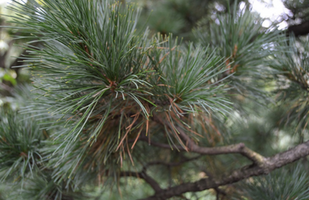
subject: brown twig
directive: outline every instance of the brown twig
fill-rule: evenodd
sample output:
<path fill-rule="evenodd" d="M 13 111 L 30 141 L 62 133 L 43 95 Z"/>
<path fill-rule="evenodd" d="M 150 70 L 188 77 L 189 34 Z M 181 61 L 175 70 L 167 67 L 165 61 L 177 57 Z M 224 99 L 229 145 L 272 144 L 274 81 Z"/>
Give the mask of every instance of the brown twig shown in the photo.
<path fill-rule="evenodd" d="M 219 200 L 220 198 L 220 194 L 224 195 L 222 196 L 226 196 L 226 195 L 225 191 L 221 190 L 219 187 L 215 187 L 214 189 L 216 192 L 216 199 Z M 203 172 L 211 179 L 215 178 L 214 177 L 210 172 L 204 169 Z"/>
<path fill-rule="evenodd" d="M 170 149 L 174 148 L 180 151 L 187 151 L 195 153 L 197 153 L 205 155 L 212 155 L 229 154 L 233 154 L 238 153 L 246 157 L 250 160 L 257 164 L 261 162 L 259 161 L 266 159 L 262 156 L 253 151 L 248 148 L 242 143 L 230 145 L 218 147 L 201 147 L 197 145 L 190 139 L 186 144 L 188 148 L 188 150 L 179 145 L 174 145 L 172 146 L 168 144 L 165 144 L 153 141 L 150 141 L 150 145 L 156 146 L 161 148 Z M 145 137 L 141 137 L 140 136 L 139 141 L 143 141 L 148 142 Z"/>
<path fill-rule="evenodd" d="M 309 155 L 309 140 L 307 142 L 300 144 L 293 148 L 281 153 L 276 154 L 272 157 L 265 158 L 260 165 L 249 165 L 239 169 L 237 169 L 226 175 L 216 178 L 204 178 L 199 180 L 195 182 L 185 183 L 169 188 L 157 192 L 152 196 L 142 200 L 164 200 L 174 196 L 178 196 L 184 193 L 189 192 L 194 192 L 201 191 L 237 182 L 253 176 L 265 175 L 276 169 L 293 162 L 308 155 Z"/>
<path fill-rule="evenodd" d="M 259 165 L 265 160 L 265 158 L 259 154 L 246 147 L 244 143 L 235 144 L 231 145 L 216 147 L 201 147 L 194 142 L 181 128 L 176 125 L 173 126 L 173 127 L 178 134 L 182 141 L 185 145 L 185 147 L 179 146 L 173 146 L 176 148 L 180 151 L 185 151 L 197 153 L 205 155 L 211 155 L 228 154 L 237 153 L 242 155 L 252 161 L 254 164 Z M 158 122 L 165 126 L 171 126 L 170 122 L 161 119 L 154 115 L 154 121 Z M 166 148 L 171 148 L 171 146 L 170 145 L 153 142 L 152 141 L 149 143 L 159 147 Z"/>
<path fill-rule="evenodd" d="M 162 191 L 162 190 L 158 183 L 152 178 L 144 172 L 143 171 L 141 172 L 137 172 L 125 171 L 120 173 L 120 177 L 133 177 L 140 178 L 142 179 L 150 185 L 156 193 Z"/>
<path fill-rule="evenodd" d="M 225 154 L 234 153 L 238 153 L 244 156 L 253 162 L 253 163 L 258 165 L 262 163 L 265 159 L 264 157 L 248 148 L 242 143 L 232 145 L 217 147 L 201 147 L 196 144 L 182 129 L 178 128 L 177 129 L 178 131 L 180 136 L 185 143 L 188 148 L 189 151 L 192 152 L 203 154 L 212 155 Z"/>

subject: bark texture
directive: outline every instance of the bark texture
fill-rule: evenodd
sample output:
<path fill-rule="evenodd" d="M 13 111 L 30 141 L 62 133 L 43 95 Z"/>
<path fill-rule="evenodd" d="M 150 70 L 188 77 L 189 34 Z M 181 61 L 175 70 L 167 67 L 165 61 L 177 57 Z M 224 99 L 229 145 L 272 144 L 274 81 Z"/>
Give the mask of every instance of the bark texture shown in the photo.
<path fill-rule="evenodd" d="M 296 37 L 303 36 L 307 35 L 309 32 L 309 20 L 307 20 L 301 23 L 302 24 L 293 25 L 289 26 L 288 29 L 288 33 L 293 33 Z"/>
<path fill-rule="evenodd" d="M 239 169 L 237 169 L 223 176 L 219 177 L 204 178 L 199 180 L 195 182 L 185 183 L 172 187 L 165 189 L 157 190 L 153 196 L 143 199 L 144 200 L 165 200 L 172 197 L 182 195 L 183 193 L 201 191 L 237 182 L 253 176 L 265 175 L 276 169 L 293 162 L 308 155 L 309 155 L 309 140 L 293 148 L 281 153 L 275 155 L 271 157 L 260 157 L 263 159 L 259 159 L 258 162 L 253 162 L 252 164 Z M 250 160 L 254 160 L 255 154 L 257 154 L 250 150 L 250 153 L 245 156 L 253 156 Z M 232 149 L 230 153 L 234 153 Z M 242 148 L 247 148 L 246 146 Z"/>

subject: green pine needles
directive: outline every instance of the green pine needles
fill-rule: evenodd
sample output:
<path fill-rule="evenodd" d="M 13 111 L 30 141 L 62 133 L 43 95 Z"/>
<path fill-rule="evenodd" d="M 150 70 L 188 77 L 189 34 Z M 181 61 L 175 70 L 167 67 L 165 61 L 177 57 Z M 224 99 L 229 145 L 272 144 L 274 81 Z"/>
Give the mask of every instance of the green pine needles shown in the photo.
<path fill-rule="evenodd" d="M 230 86 L 234 89 L 233 93 L 241 93 L 242 95 L 257 99 L 267 99 L 269 98 L 261 88 L 265 88 L 265 81 L 269 76 L 271 70 L 267 66 L 273 62 L 269 57 L 274 54 L 273 45 L 278 41 L 286 41 L 285 35 L 280 33 L 274 26 L 267 28 L 262 26 L 264 19 L 260 18 L 257 13 L 253 13 L 247 8 L 239 9 L 237 8 L 238 4 L 234 3 L 232 7 L 227 9 L 229 14 L 224 14 L 218 15 L 216 23 L 209 23 L 209 19 L 205 18 L 199 21 L 197 27 L 194 32 L 199 41 L 205 46 L 208 45 L 220 55 L 226 59 L 226 66 L 228 70 L 226 73 L 234 75 L 228 80 Z M 279 53 L 283 49 L 278 49 Z"/>
<path fill-rule="evenodd" d="M 150 37 L 147 30 L 137 34 L 136 28 L 139 12 L 133 5 L 125 6 L 113 1 L 63 0 L 46 0 L 39 4 L 31 0 L 25 4 L 15 3 L 12 9 L 19 13 L 14 22 L 19 25 L 22 30 L 30 35 L 28 38 L 40 44 L 30 47 L 31 56 L 26 58 L 33 74 L 33 80 L 38 96 L 36 103 L 27 111 L 38 113 L 46 120 L 43 127 L 52 131 L 50 146 L 46 151 L 49 167 L 54 168 L 53 177 L 58 181 L 75 179 L 75 183 L 81 183 L 92 174 L 96 177 L 117 173 L 119 166 L 125 166 L 124 161 L 129 160 L 134 164 L 133 148 L 141 135 L 148 137 L 149 141 L 153 138 L 161 136 L 163 130 L 164 136 L 173 147 L 175 143 L 180 143 L 186 148 L 178 135 L 178 129 L 185 130 L 190 137 L 195 138 L 196 134 L 192 125 L 197 124 L 191 120 L 194 115 L 213 115 L 225 113 L 229 110 L 230 102 L 224 98 L 224 94 L 228 88 L 222 78 L 226 70 L 223 59 L 215 55 L 212 50 L 191 44 L 186 46 L 172 37 L 157 35 Z M 164 126 L 160 127 L 158 122 L 165 121 Z M 156 128 L 162 131 L 150 131 Z"/>
<path fill-rule="evenodd" d="M 134 4 L 122 4 L 113 0 L 29 0 L 25 3 L 15 0 L 10 7 L 16 14 L 10 18 L 20 32 L 19 39 L 27 39 L 26 52 L 23 63 L 31 72 L 31 102 L 16 113 L 1 113 L 0 126 L 0 182 L 11 182 L 10 195 L 3 194 L 7 200 L 21 195 L 25 199 L 51 199 L 55 200 L 70 199 L 85 199 L 90 194 L 98 195 L 96 190 L 104 183 L 112 192 L 115 186 L 122 187 L 122 176 L 127 182 L 131 178 L 143 179 L 149 190 L 142 194 L 152 195 L 148 199 L 167 199 L 213 188 L 218 198 L 233 188 L 232 183 L 254 176 L 263 175 L 308 155 L 308 141 L 272 157 L 264 157 L 249 147 L 250 137 L 266 140 L 282 134 L 287 134 L 281 122 L 292 124 L 301 133 L 300 140 L 305 140 L 308 121 L 308 65 L 309 38 L 302 38 L 303 44 L 287 36 L 273 27 L 264 28 L 260 19 L 247 9 L 239 10 L 237 3 L 225 13 L 218 14 L 216 23 L 201 20 L 194 32 L 198 43 L 187 43 L 171 35 L 150 35 L 148 29 L 140 30 L 137 25 L 140 12 Z M 247 196 L 269 192 L 263 199 L 279 197 L 290 198 L 288 193 L 308 199 L 307 176 L 297 168 L 291 178 L 282 178 L 274 174 L 269 178 L 254 179 L 243 194 Z M 257 105 L 265 100 L 275 101 L 286 107 L 286 116 L 276 116 L 271 123 L 260 119 L 266 115 L 259 114 Z M 233 127 L 240 126 L 249 127 L 251 131 L 239 131 Z M 267 142 L 263 145 L 276 151 L 273 141 Z M 298 181 L 297 189 L 289 190 L 292 180 Z M 279 189 L 274 180 L 286 181 Z M 222 173 L 230 168 L 237 168 L 228 175 Z M 219 159 L 207 155 L 221 155 Z M 229 138 L 222 133 L 230 133 Z M 242 166 L 250 160 L 250 165 Z M 267 106 L 271 111 L 274 106 Z M 257 124 L 252 132 L 252 125 Z"/>
<path fill-rule="evenodd" d="M 289 37 L 289 41 L 284 41 L 277 44 L 276 48 L 280 49 L 284 49 L 284 51 L 278 52 L 275 56 L 275 62 L 273 62 L 271 66 L 273 69 L 277 70 L 276 77 L 278 79 L 277 92 L 281 92 L 277 99 L 279 100 L 283 100 L 286 102 L 282 105 L 287 107 L 286 112 L 282 122 L 288 124 L 292 124 L 296 122 L 297 126 L 296 131 L 300 132 L 304 131 L 307 127 L 308 123 L 309 106 L 309 98 L 308 94 L 309 82 L 308 69 L 309 71 L 309 58 L 308 54 L 309 46 L 309 40 L 308 36 L 298 41 L 293 37 Z"/>
<path fill-rule="evenodd" d="M 0 120 L 0 172 L 1 176 L 0 181 L 3 181 L 7 179 L 11 181 L 21 181 L 28 176 L 29 172 L 31 174 L 39 168 L 40 164 L 43 160 L 42 148 L 43 146 L 43 141 L 45 137 L 43 133 L 37 124 L 33 122 L 31 118 L 27 118 L 24 116 L 16 117 L 16 113 L 11 113 L 7 114 L 1 113 L 2 118 Z"/>
<path fill-rule="evenodd" d="M 244 194 L 251 197 L 251 199 L 258 200 L 270 199 L 275 200 L 283 200 L 281 199 L 287 200 L 302 199 L 304 200 L 309 198 L 308 179 L 308 174 L 305 167 L 303 167 L 298 162 L 298 165 L 288 168 L 283 168 L 273 172 L 266 176 L 257 177 L 250 180 L 248 180 L 246 184 L 241 184 Z M 247 198 L 238 198 L 244 200 Z"/>

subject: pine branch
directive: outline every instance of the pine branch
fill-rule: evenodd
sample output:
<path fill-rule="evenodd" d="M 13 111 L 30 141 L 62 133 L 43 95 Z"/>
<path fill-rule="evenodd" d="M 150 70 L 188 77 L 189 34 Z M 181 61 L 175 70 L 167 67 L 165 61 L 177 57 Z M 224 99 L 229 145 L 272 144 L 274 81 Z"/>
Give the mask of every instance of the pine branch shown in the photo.
<path fill-rule="evenodd" d="M 161 192 L 159 191 L 163 191 L 162 190 L 158 183 L 145 172 L 144 171 L 144 170 L 140 172 L 134 172 L 128 171 L 122 172 L 120 173 L 120 177 L 133 177 L 140 178 L 144 180 L 146 182 L 153 188 L 156 193 Z"/>
<path fill-rule="evenodd" d="M 181 135 L 187 138 L 188 140 L 186 144 L 187 148 L 178 145 L 176 146 L 170 146 L 169 144 L 165 144 L 153 141 L 149 142 L 147 138 L 139 138 L 139 141 L 143 141 L 148 143 L 151 145 L 156 146 L 161 148 L 170 149 L 173 147 L 178 150 L 181 151 L 185 151 L 202 154 L 205 155 L 214 155 L 229 154 L 233 154 L 238 153 L 246 157 L 255 163 L 261 163 L 260 160 L 264 160 L 265 158 L 257 153 L 246 147 L 244 143 L 240 143 L 231 145 L 216 147 L 203 147 L 199 146 L 192 141 L 189 137 L 184 135 Z"/>
<path fill-rule="evenodd" d="M 216 200 L 220 200 L 220 194 L 224 196 L 226 196 L 227 195 L 225 191 L 221 190 L 219 187 L 215 187 L 214 189 L 216 192 Z M 214 175 L 213 177 L 213 174 L 212 174 L 206 170 L 204 168 L 203 172 L 211 179 L 213 179 Z"/>
<path fill-rule="evenodd" d="M 190 139 L 191 138 L 185 134 L 180 128 L 178 128 L 179 134 L 187 146 L 188 150 L 188 151 L 203 154 L 212 155 L 225 154 L 234 153 L 238 153 L 244 156 L 253 162 L 253 163 L 258 165 L 262 163 L 262 161 L 266 159 L 265 158 L 257 153 L 246 147 L 244 143 L 235 144 L 226 146 L 218 147 L 201 147 L 197 145 L 194 141 Z"/>
<path fill-rule="evenodd" d="M 288 33 L 292 33 L 297 37 L 307 35 L 309 32 L 309 20 L 307 20 L 299 24 L 289 26 L 288 29 Z"/>
<path fill-rule="evenodd" d="M 293 148 L 284 152 L 275 155 L 271 157 L 266 158 L 262 161 L 260 165 L 248 165 L 242 168 L 233 171 L 227 175 L 217 178 L 205 178 L 195 182 L 189 183 L 185 183 L 166 189 L 157 192 L 152 196 L 142 200 L 164 200 L 174 196 L 178 196 L 184 193 L 188 192 L 192 192 L 201 191 L 221 186 L 226 185 L 240 181 L 250 177 L 268 174 L 272 171 L 283 166 L 293 162 L 308 155 L 309 155 L 309 140 L 307 142 L 300 144 Z"/>
<path fill-rule="evenodd" d="M 196 144 L 180 127 L 176 126 L 175 127 L 179 135 L 186 147 L 178 147 L 180 146 L 174 147 L 181 151 L 185 151 L 197 153 L 205 155 L 214 155 L 225 154 L 238 153 L 242 155 L 252 161 L 254 164 L 259 165 L 265 160 L 265 158 L 259 154 L 246 147 L 244 143 L 242 143 L 230 145 L 218 147 L 201 147 Z M 154 115 L 154 120 L 162 124 L 163 125 L 170 126 L 172 125 L 168 122 L 163 120 L 155 116 Z M 152 143 L 154 144 L 161 147 L 165 148 L 165 145 L 156 143 Z"/>
<path fill-rule="evenodd" d="M 237 95 L 245 93 L 264 98 L 265 94 L 256 84 L 269 75 L 261 71 L 261 66 L 274 54 L 270 48 L 281 37 L 277 31 L 265 30 L 262 26 L 262 22 L 249 12 L 239 12 L 235 3 L 232 16 L 219 17 L 220 24 L 199 31 L 201 41 L 205 47 L 191 44 L 185 47 L 171 37 L 154 36 L 149 41 L 148 30 L 138 36 L 135 32 L 139 11 L 129 5 L 122 7 L 112 0 L 100 1 L 45 0 L 42 6 L 35 2 L 23 5 L 17 2 L 13 10 L 18 11 L 19 15 L 13 17 L 17 24 L 29 34 L 28 38 L 40 42 L 44 45 L 42 49 L 32 45 L 25 56 L 29 57 L 22 62 L 29 63 L 33 77 L 34 85 L 37 89 L 38 98 L 29 114 L 42 112 L 42 117 L 47 109 L 49 114 L 41 128 L 53 131 L 52 145 L 42 149 L 52 155 L 45 158 L 53 169 L 51 177 L 53 181 L 49 191 L 59 190 L 60 195 L 64 187 L 57 185 L 61 182 L 68 187 L 91 183 L 92 174 L 107 172 L 109 176 L 118 173 L 121 165 L 127 167 L 125 157 L 129 157 L 133 164 L 133 158 L 145 153 L 129 150 L 128 141 L 133 141 L 132 149 L 137 141 L 146 141 L 151 145 L 167 149 L 175 148 L 182 153 L 198 153 L 198 157 L 186 158 L 176 163 L 163 162 L 150 159 L 140 172 L 124 171 L 119 173 L 117 177 L 133 177 L 142 179 L 154 189 L 154 195 L 145 199 L 166 199 L 176 196 L 180 197 L 187 192 L 201 191 L 213 188 L 219 193 L 218 187 L 240 181 L 249 177 L 267 174 L 274 170 L 303 157 L 309 154 L 309 141 L 272 157 L 264 157 L 248 148 L 242 143 L 224 146 L 208 147 L 200 146 L 189 133 L 200 130 L 194 128 L 200 121 L 196 115 L 219 114 L 230 113 L 231 102 L 227 98 L 231 86 Z M 219 155 L 221 154 L 240 154 L 253 162 L 249 165 L 235 170 L 224 176 L 210 176 L 191 183 L 184 183 L 163 189 L 156 180 L 147 174 L 147 166 L 160 165 L 171 167 L 196 159 L 204 155 Z M 20 151 L 13 157 L 5 151 L 2 155 L 6 161 L 10 159 L 19 164 L 21 159 L 27 156 L 26 151 Z M 7 142 L 10 135 L 4 130 L 5 136 L 1 138 L 10 151 L 10 144 L 23 144 L 23 140 L 14 138 Z M 33 147 L 42 146 L 32 141 L 32 149 L 24 148 L 29 152 L 35 152 L 39 155 L 44 154 Z M 166 138 L 171 144 L 158 143 L 162 137 Z M 305 74 L 293 73 L 295 80 L 306 80 L 297 78 Z M 159 131 L 165 130 L 165 134 L 155 134 L 161 124 Z M 42 179 L 42 185 L 51 182 Z M 21 173 L 21 177 L 33 168 Z M 17 176 L 19 167 L 14 167 Z M 141 133 L 150 137 L 140 137 Z M 42 135 L 34 137 L 41 139 Z M 41 161 L 40 155 L 36 160 Z"/>

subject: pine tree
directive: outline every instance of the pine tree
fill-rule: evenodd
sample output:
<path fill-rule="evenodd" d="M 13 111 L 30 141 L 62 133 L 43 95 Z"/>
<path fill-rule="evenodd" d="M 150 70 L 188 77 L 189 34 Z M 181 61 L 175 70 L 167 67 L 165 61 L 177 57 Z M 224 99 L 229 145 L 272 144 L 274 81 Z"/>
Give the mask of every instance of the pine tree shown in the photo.
<path fill-rule="evenodd" d="M 287 37 L 285 32 L 277 30 L 275 26 L 268 28 L 262 27 L 262 20 L 247 8 L 240 10 L 237 2 L 218 15 L 215 22 L 207 17 L 199 20 L 193 31 L 195 42 L 188 42 L 169 34 L 152 34 L 148 29 L 136 28 L 141 11 L 133 4 L 123 4 L 110 0 L 46 0 L 42 1 L 29 1 L 25 4 L 15 1 L 11 8 L 17 15 L 13 16 L 13 22 L 24 35 L 18 38 L 28 39 L 27 54 L 23 59 L 32 74 L 32 91 L 27 104 L 17 112 L 2 112 L 0 123 L 0 180 L 10 186 L 0 197 L 4 199 L 64 199 L 170 199 L 202 199 L 215 196 L 219 199 L 308 199 L 309 193 L 305 159 L 295 167 L 283 168 L 284 166 L 306 157 L 309 153 L 308 128 L 308 90 L 309 86 L 308 67 L 308 38 Z M 286 132 L 296 140 L 290 142 L 289 149 L 269 148 L 276 135 Z M 259 141 L 268 146 L 267 151 L 260 146 Z M 265 196 L 257 197 L 260 192 Z"/>

